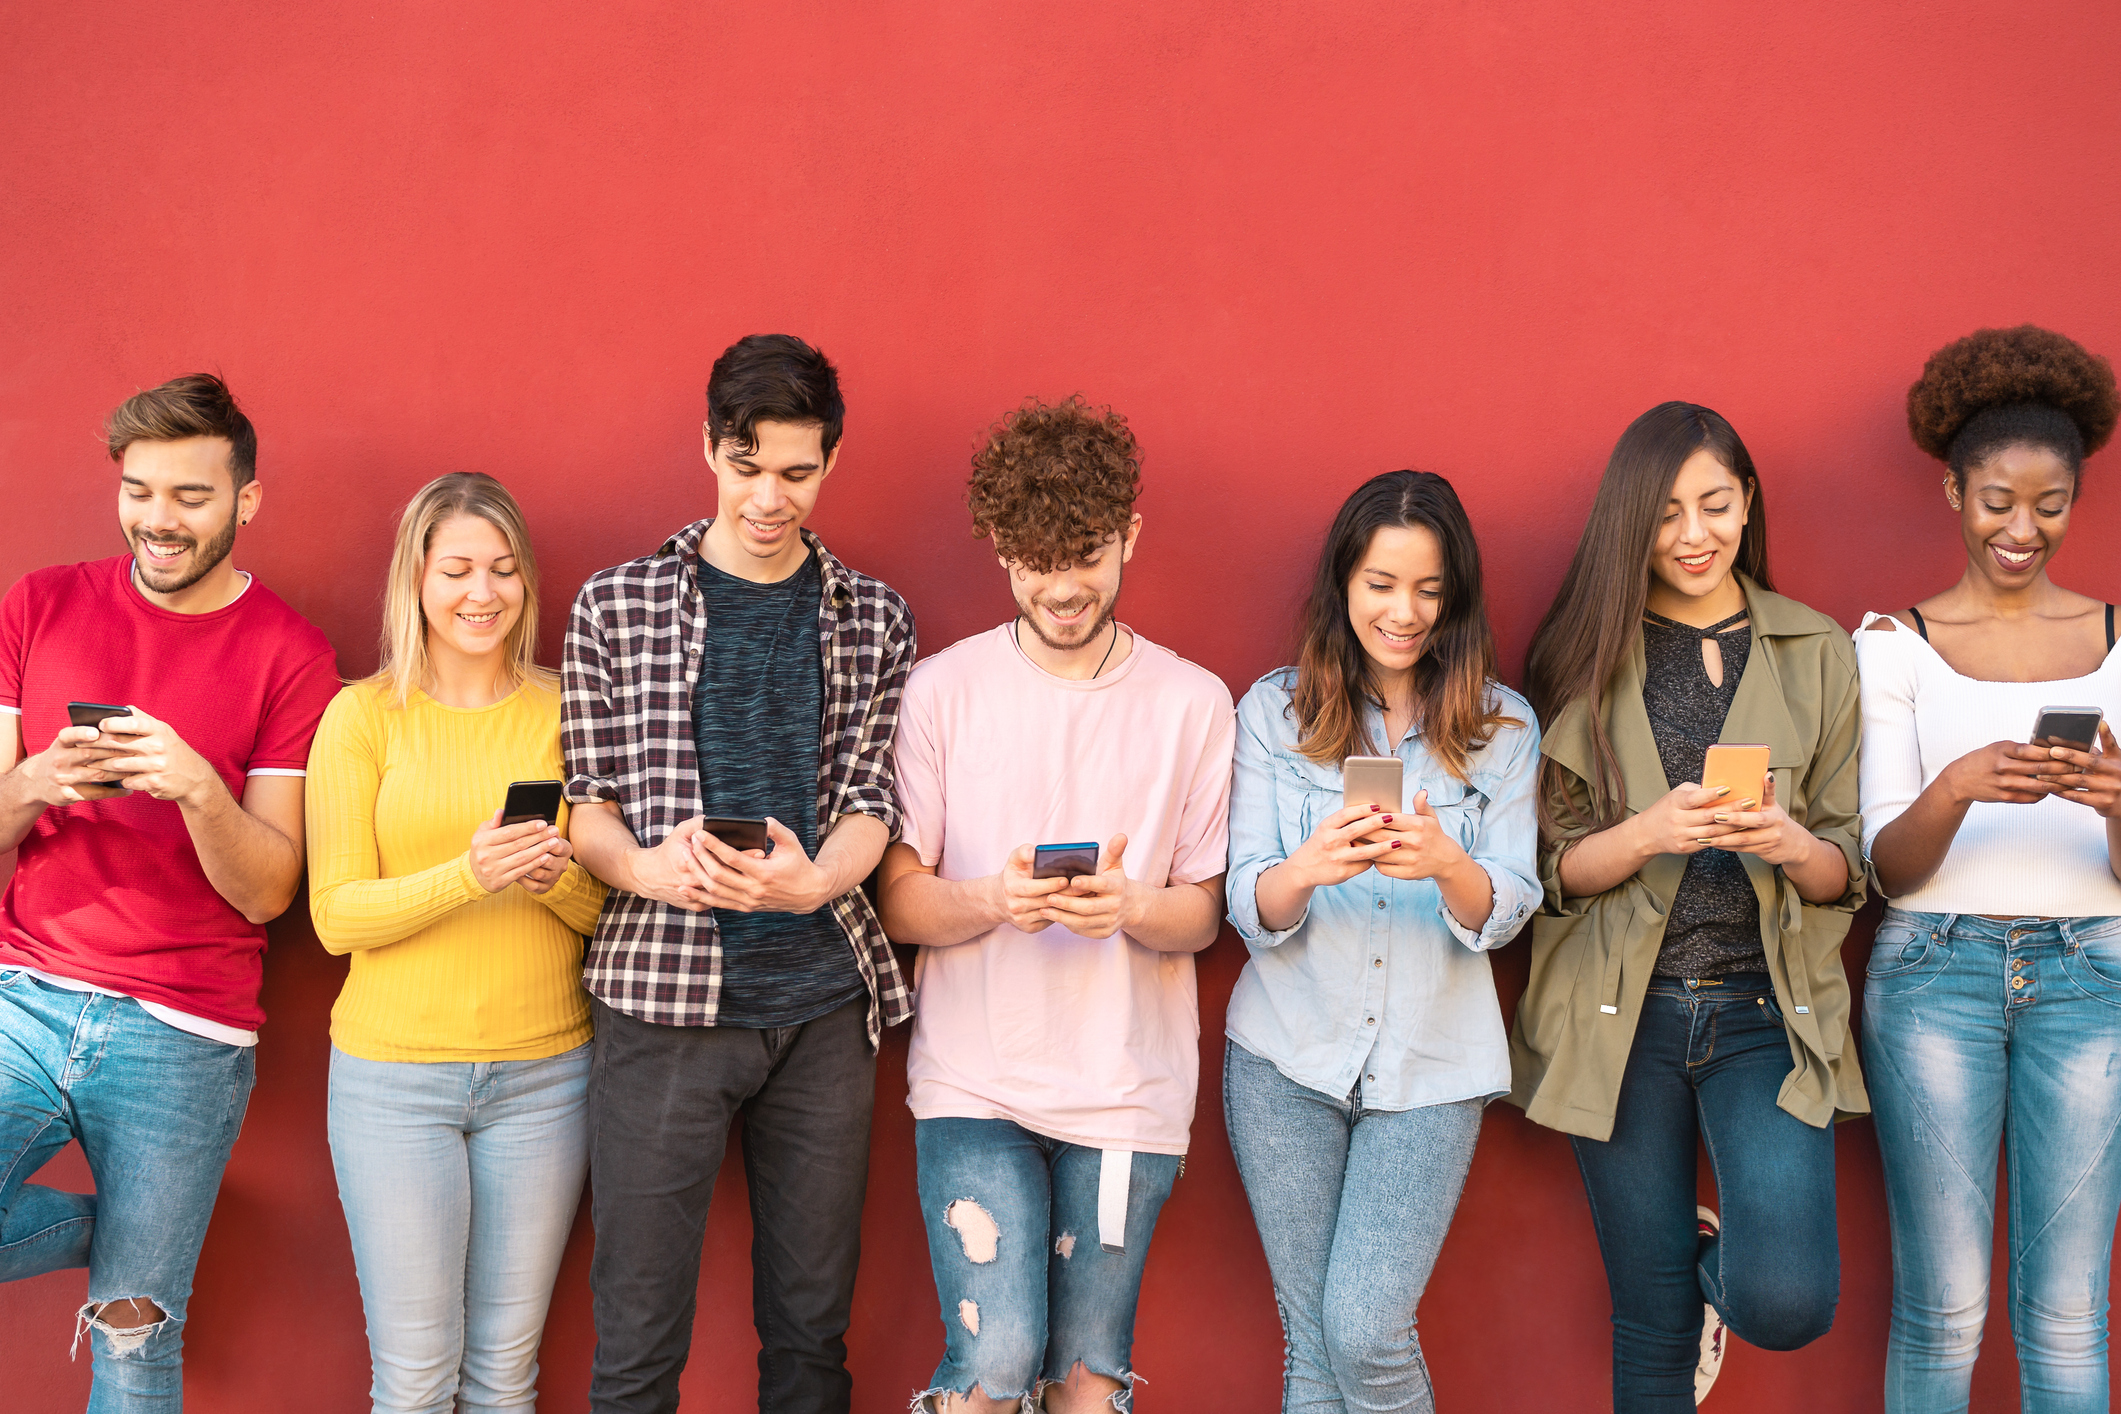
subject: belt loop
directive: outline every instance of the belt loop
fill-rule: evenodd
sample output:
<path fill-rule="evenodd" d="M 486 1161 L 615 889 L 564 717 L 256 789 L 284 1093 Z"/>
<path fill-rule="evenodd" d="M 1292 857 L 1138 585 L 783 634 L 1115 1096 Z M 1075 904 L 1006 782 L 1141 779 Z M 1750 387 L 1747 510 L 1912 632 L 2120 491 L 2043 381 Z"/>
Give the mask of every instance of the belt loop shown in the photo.
<path fill-rule="evenodd" d="M 1932 938 L 1933 942 L 1940 941 L 1949 936 L 1959 915 L 1955 913 L 1947 913 L 1941 916 L 1941 922 L 1934 927 Z"/>

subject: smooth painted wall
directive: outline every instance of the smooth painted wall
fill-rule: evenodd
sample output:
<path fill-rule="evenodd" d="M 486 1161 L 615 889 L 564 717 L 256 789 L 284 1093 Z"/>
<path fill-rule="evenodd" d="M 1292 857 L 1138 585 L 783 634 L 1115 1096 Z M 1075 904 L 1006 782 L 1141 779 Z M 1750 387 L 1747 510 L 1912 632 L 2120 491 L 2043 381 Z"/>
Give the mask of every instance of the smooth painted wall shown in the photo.
<path fill-rule="evenodd" d="M 391 527 L 412 489 L 448 469 L 492 471 L 523 499 L 547 570 L 546 643 L 586 573 L 644 551 L 710 506 L 698 435 L 709 362 L 744 332 L 799 331 L 839 361 L 851 407 L 845 453 L 814 523 L 840 555 L 907 594 L 930 652 L 1007 615 L 1003 578 L 968 532 L 961 487 L 974 438 L 1019 398 L 1080 392 L 1125 411 L 1146 448 L 1145 533 L 1125 586 L 1124 618 L 1243 689 L 1278 663 L 1321 532 L 1344 493 L 1373 472 L 1411 465 L 1451 476 L 1482 534 L 1493 615 L 1510 675 L 1569 555 L 1607 449 L 1632 416 L 1667 397 L 1706 401 L 1734 419 L 1762 468 L 1780 586 L 1849 624 L 1946 586 L 1963 560 L 1934 465 L 1906 440 L 1901 398 L 1931 349 L 1977 326 L 2039 321 L 2117 354 L 2121 33 L 2107 4 L 1881 0 L 1354 3 L 794 3 L 118 4 L 12 6 L 0 74 L 0 577 L 120 550 L 99 419 L 132 390 L 199 367 L 223 371 L 261 427 L 265 504 L 237 559 L 322 625 L 350 674 L 369 668 Z M 194 1410 L 357 1411 L 368 1381 L 361 1311 L 323 1133 L 328 1011 L 345 965 L 321 952 L 300 906 L 274 926 L 258 1084 L 200 1266 L 187 1354 Z M 1609 1306 L 1584 1199 L 1565 1140 L 1495 1106 L 1420 1325 L 1445 1410 L 1564 1411 L 1606 1407 Z M 1276 1409 L 1280 1339 L 1264 1265 L 1219 1119 L 1220 1015 L 1244 955 L 1228 932 L 1202 959 L 1203 1099 L 1189 1168 L 1155 1236 L 1136 1343 L 1144 1411 Z M 1867 1120 L 1840 1129 L 1843 1297 L 1833 1333 L 1794 1355 L 1734 1350 L 1712 1407 L 1724 1412 L 1877 1408 L 1891 1279 L 1877 1156 Z M 900 1410 L 935 1364 L 941 1335 L 916 1205 L 900 1031 L 886 1043 L 852 1359 L 863 1414 Z M 687 1408 L 752 1408 L 748 1241 L 740 1166 L 729 1167 L 710 1230 Z M 88 1368 L 65 1357 L 84 1278 L 68 1272 L 0 1288 L 0 1405 L 29 1414 L 80 1407 Z M 544 1351 L 545 1409 L 581 1410 L 591 1347 L 584 1220 L 562 1273 Z M 2121 525 L 2113 453 L 2094 460 L 2059 580 L 2106 599 L 2121 595 L 2107 549 Z M 2015 1376 L 1999 1311 L 1977 1379 L 1977 1409 L 2010 1406 Z M 1497 955 L 1499 993 L 1513 1005 L 1527 962 L 1523 942 Z M 76 1152 L 45 1176 L 87 1182 Z M 1861 970 L 1870 913 L 1846 949 Z"/>

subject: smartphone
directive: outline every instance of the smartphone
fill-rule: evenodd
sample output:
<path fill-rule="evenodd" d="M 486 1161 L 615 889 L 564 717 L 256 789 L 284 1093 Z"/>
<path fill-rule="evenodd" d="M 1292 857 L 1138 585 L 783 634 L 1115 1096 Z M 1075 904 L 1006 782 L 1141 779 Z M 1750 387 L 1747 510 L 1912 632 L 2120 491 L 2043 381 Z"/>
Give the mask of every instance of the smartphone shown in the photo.
<path fill-rule="evenodd" d="M 100 728 L 102 721 L 112 717 L 130 716 L 130 708 L 111 704 L 77 701 L 68 703 L 68 711 L 71 725 Z"/>
<path fill-rule="evenodd" d="M 2029 744 L 2038 747 L 2061 746 L 2088 753 L 2093 752 L 2104 710 L 2096 706 L 2046 706 L 2039 710 Z"/>
<path fill-rule="evenodd" d="M 502 826 L 508 826 L 539 819 L 547 825 L 556 825 L 563 792 L 563 783 L 557 780 L 513 781 L 508 787 L 503 807 Z"/>
<path fill-rule="evenodd" d="M 1404 765 L 1399 757 L 1349 756 L 1343 762 L 1343 807 L 1379 805 L 1385 813 L 1401 813 L 1404 808 L 1403 783 Z"/>
<path fill-rule="evenodd" d="M 726 845 L 739 851 L 755 850 L 770 853 L 772 846 L 764 820 L 732 817 L 711 817 L 703 820 L 702 829 Z"/>
<path fill-rule="evenodd" d="M 1034 879 L 1065 879 L 1096 874 L 1100 847 L 1097 841 L 1044 844 L 1035 847 L 1032 874 Z"/>
<path fill-rule="evenodd" d="M 1726 802 L 1754 801 L 1756 805 L 1764 799 L 1764 782 L 1769 768 L 1770 748 L 1763 744 L 1715 744 L 1707 749 L 1702 785 L 1710 789 L 1728 787 Z"/>

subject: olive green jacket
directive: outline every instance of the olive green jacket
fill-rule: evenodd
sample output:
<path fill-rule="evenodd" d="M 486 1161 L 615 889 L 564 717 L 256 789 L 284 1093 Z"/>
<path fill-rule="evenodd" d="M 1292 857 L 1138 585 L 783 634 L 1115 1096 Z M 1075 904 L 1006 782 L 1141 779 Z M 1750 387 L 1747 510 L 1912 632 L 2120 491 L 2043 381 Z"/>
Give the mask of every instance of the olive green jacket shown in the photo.
<path fill-rule="evenodd" d="M 1720 737 L 1723 742 L 1768 744 L 1777 800 L 1806 829 L 1841 848 L 1848 862 L 1849 889 L 1831 906 L 1806 904 L 1780 870 L 1753 855 L 1740 855 L 1759 900 L 1761 932 L 1769 973 L 1789 1036 L 1793 1065 L 1778 1094 L 1779 1107 L 1814 1127 L 1869 1111 L 1851 1031 L 1850 996 L 1839 949 L 1865 893 L 1858 800 L 1859 701 L 1857 669 L 1850 636 L 1828 617 L 1741 577 L 1751 623 L 1752 647 Z M 1545 904 L 1534 920 L 1530 978 L 1511 1035 L 1513 1089 L 1509 1098 L 1539 1124 L 1602 1141 L 1610 1138 L 1624 1068 L 1686 856 L 1660 855 L 1620 885 L 1595 897 L 1564 898 L 1559 884 L 1559 858 L 1582 830 L 1540 844 Z M 1643 700 L 1644 652 L 1639 638 L 1598 707 L 1622 772 L 1630 817 L 1669 791 Z M 1594 756 L 1589 701 L 1577 701 L 1543 731 L 1542 754 L 1556 763 L 1572 803 L 1587 814 Z"/>

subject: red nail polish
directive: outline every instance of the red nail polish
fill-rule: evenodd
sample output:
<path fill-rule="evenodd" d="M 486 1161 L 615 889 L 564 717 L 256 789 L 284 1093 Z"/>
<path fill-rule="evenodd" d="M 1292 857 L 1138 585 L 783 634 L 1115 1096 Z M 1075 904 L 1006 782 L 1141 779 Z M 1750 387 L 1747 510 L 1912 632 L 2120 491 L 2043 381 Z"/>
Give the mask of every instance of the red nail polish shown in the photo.
<path fill-rule="evenodd" d="M 1391 848 L 1400 848 L 1402 842 L 1396 840 L 1391 842 Z"/>
<path fill-rule="evenodd" d="M 1390 823 L 1394 817 L 1390 815 L 1385 815 L 1382 820 L 1382 823 Z"/>

